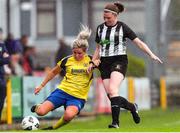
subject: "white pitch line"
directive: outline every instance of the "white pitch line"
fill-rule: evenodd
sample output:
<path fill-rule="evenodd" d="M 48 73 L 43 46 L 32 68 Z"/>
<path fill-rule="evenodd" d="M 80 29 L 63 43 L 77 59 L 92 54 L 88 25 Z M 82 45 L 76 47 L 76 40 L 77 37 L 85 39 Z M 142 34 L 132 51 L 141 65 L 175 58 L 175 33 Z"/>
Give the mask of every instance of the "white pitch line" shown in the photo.
<path fill-rule="evenodd" d="M 180 133 L 180 132 L 50 132 L 48 131 L 48 133 L 176 133 Z M 15 132 L 0 132 L 1 133 L 17 133 Z M 36 133 L 47 133 L 47 132 L 33 132 Z M 24 132 L 19 132 L 22 133 L 28 133 L 28 131 Z M 30 130 L 29 132 L 31 132 Z M 17 130 L 17 132 L 18 132 L 18 131 Z"/>

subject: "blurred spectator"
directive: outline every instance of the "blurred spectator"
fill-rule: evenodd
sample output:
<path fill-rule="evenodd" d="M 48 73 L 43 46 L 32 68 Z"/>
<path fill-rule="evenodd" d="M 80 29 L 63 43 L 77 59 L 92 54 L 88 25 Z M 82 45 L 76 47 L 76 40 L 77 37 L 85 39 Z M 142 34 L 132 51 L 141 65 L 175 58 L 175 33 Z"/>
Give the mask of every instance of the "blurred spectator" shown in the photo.
<path fill-rule="evenodd" d="M 24 50 L 24 54 L 22 64 L 25 76 L 26 75 L 32 75 L 33 74 L 34 66 L 33 57 L 35 54 L 35 48 L 33 47 L 27 46 Z"/>
<path fill-rule="evenodd" d="M 71 48 L 71 47 L 67 45 L 64 39 L 65 38 L 61 38 L 60 40 L 59 38 L 59 47 L 57 53 L 56 51 L 55 60 L 55 64 L 63 58 L 71 54 L 72 53 Z"/>
<path fill-rule="evenodd" d="M 5 41 L 5 44 L 9 54 L 11 55 L 11 63 L 9 65 L 5 65 L 5 72 L 9 74 L 11 73 L 11 74 L 19 76 L 22 76 L 23 72 L 22 65 L 21 67 L 20 62 L 22 62 L 22 54 L 21 54 L 23 50 L 20 42 L 18 41 L 20 40 L 15 40 L 13 34 L 9 33 Z"/>
<path fill-rule="evenodd" d="M 6 41 L 5 39 L 5 44 L 9 54 L 12 55 L 13 54 L 20 53 L 21 49 L 21 46 L 19 45 L 17 40 L 15 40 L 13 34 L 9 33 L 7 36 Z"/>
<path fill-rule="evenodd" d="M 22 58 L 21 55 L 22 57 L 22 55 L 18 53 L 16 54 L 11 55 L 11 64 L 12 74 L 18 76 L 23 76 L 24 72 L 23 71 L 22 64 L 21 66 L 20 62 Z"/>
<path fill-rule="evenodd" d="M 61 38 L 60 40 L 59 38 L 59 47 L 57 53 L 56 51 L 55 60 L 55 64 L 61 60 L 63 58 L 69 55 L 71 55 L 72 51 L 71 52 L 71 47 L 67 45 L 64 39 L 65 38 Z M 60 76 L 64 76 L 65 72 L 62 70 L 60 74 Z"/>
<path fill-rule="evenodd" d="M 2 110 L 3 108 L 4 102 L 6 95 L 6 86 L 5 73 L 4 66 L 5 64 L 9 64 L 10 60 L 10 58 L 7 50 L 3 41 L 2 42 L 3 38 L 2 40 L 2 34 L 3 32 L 1 28 L 0 29 L 0 119 L 1 117 Z"/>
<path fill-rule="evenodd" d="M 20 39 L 21 51 L 22 55 L 23 54 L 25 50 L 28 46 L 28 36 L 26 35 L 22 35 Z"/>

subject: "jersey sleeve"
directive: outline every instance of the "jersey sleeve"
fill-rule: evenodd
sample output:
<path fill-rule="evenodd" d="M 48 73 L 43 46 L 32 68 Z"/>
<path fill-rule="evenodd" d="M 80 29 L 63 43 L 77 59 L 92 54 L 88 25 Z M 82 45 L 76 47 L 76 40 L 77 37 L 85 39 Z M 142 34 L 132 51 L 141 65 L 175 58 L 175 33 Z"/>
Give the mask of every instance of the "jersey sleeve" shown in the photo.
<path fill-rule="evenodd" d="M 99 28 L 99 25 L 96 30 L 96 34 L 95 41 L 96 43 L 100 43 Z"/>
<path fill-rule="evenodd" d="M 65 69 L 65 65 L 67 61 L 70 57 L 73 57 L 71 56 L 67 56 L 65 57 L 58 62 L 57 61 L 57 65 L 61 67 L 63 69 Z"/>
<path fill-rule="evenodd" d="M 134 40 L 137 36 L 135 32 L 124 23 L 121 25 L 123 25 L 124 35 L 125 38 L 129 38 L 130 40 Z"/>
<path fill-rule="evenodd" d="M 62 58 L 61 60 L 56 63 L 58 64 L 56 65 L 61 66 L 61 64 L 63 60 Z"/>
<path fill-rule="evenodd" d="M 65 63 L 62 62 L 64 62 L 66 58 L 64 58 L 62 59 L 56 64 L 62 68 L 66 67 L 65 66 Z"/>

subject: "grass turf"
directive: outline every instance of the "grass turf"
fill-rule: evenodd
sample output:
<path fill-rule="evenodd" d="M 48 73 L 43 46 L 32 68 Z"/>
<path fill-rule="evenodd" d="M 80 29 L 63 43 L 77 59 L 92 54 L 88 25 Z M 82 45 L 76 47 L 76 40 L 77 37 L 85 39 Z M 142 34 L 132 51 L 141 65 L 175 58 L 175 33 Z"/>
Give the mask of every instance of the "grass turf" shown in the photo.
<path fill-rule="evenodd" d="M 126 112 L 126 111 L 121 112 L 120 121 L 121 121 L 119 129 L 108 129 L 107 127 L 111 122 L 111 115 L 99 115 L 93 119 L 82 120 L 78 118 L 72 121 L 72 122 L 65 126 L 56 130 L 52 130 L 52 132 L 180 132 L 180 109 L 176 109 L 175 108 L 171 109 L 164 110 L 158 109 L 154 109 L 146 111 L 140 111 L 139 113 L 141 118 L 141 122 L 140 124 L 136 124 L 134 123 L 130 112 Z M 37 131 L 39 132 L 43 132 L 45 131 L 39 130 Z"/>

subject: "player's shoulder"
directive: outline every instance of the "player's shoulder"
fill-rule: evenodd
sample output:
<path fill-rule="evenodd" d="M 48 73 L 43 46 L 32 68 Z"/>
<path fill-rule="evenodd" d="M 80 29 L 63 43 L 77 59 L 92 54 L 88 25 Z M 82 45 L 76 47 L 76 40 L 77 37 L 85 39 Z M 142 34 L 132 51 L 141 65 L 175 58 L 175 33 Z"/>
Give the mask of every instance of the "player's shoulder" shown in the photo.
<path fill-rule="evenodd" d="M 116 22 L 119 23 L 117 24 L 124 27 L 128 27 L 128 26 L 125 22 L 121 21 Z"/>
<path fill-rule="evenodd" d="M 122 21 L 118 21 L 117 24 L 122 26 L 127 25 Z"/>
<path fill-rule="evenodd" d="M 72 55 L 68 55 L 70 56 L 67 56 L 61 59 L 58 63 L 59 65 L 62 64 L 60 65 L 65 65 L 70 59 L 71 61 L 73 56 Z"/>
<path fill-rule="evenodd" d="M 63 61 L 68 60 L 73 58 L 73 56 L 71 55 L 69 55 L 65 57 L 61 60 Z"/>
<path fill-rule="evenodd" d="M 92 59 L 92 55 L 88 54 L 87 53 L 87 57 L 91 60 Z"/>
<path fill-rule="evenodd" d="M 102 28 L 103 27 L 105 23 L 102 23 L 98 25 L 97 28 Z"/>

